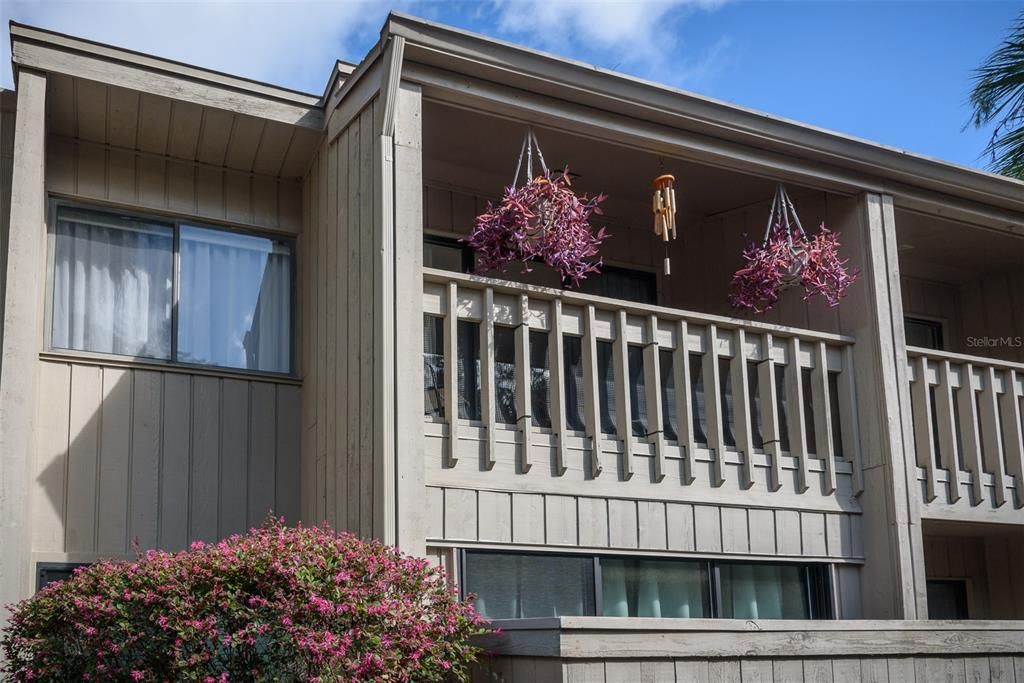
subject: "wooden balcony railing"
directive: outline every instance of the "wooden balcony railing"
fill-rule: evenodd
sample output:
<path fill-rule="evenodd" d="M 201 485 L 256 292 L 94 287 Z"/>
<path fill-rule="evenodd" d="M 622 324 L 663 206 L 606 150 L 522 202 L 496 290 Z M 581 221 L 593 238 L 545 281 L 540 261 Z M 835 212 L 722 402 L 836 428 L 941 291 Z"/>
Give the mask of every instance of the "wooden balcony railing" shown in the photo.
<path fill-rule="evenodd" d="M 837 476 L 844 479 L 843 491 L 856 494 L 861 490 L 852 343 L 848 337 L 677 310 L 425 268 L 424 301 L 424 343 L 426 436 L 442 441 L 440 468 L 467 468 L 484 473 L 494 468 L 502 448 L 514 443 L 515 473 L 523 475 L 538 465 L 556 479 L 575 469 L 583 480 L 642 478 L 657 485 L 667 477 L 686 486 L 699 479 L 712 488 L 731 483 L 743 490 L 759 485 L 770 491 L 806 492 L 812 486 L 825 497 L 837 492 Z"/>
<path fill-rule="evenodd" d="M 915 453 L 920 477 L 923 481 L 926 502 L 969 508 L 980 507 L 1018 509 L 1024 505 L 1020 489 L 1024 467 L 1024 447 L 1022 413 L 1024 406 L 1024 365 L 911 347 L 908 351 L 908 359 Z"/>

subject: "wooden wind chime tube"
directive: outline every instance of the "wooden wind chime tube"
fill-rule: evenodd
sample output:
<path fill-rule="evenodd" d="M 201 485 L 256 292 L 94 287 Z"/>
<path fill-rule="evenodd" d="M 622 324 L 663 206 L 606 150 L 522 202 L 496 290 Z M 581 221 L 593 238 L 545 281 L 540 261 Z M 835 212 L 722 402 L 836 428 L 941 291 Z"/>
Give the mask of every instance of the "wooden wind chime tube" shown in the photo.
<path fill-rule="evenodd" d="M 677 238 L 676 215 L 677 207 L 674 186 L 675 176 L 668 174 L 656 177 L 653 183 L 654 189 L 652 208 L 654 215 L 654 229 L 656 236 L 660 236 L 665 245 L 664 272 L 667 276 L 671 274 L 670 260 L 668 254 L 668 242 Z"/>

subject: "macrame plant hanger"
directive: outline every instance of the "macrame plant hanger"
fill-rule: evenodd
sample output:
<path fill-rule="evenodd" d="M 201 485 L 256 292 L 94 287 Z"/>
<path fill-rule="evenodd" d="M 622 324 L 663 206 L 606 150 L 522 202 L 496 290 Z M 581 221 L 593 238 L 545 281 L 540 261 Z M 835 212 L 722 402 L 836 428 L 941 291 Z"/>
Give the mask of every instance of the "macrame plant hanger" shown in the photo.
<path fill-rule="evenodd" d="M 512 185 L 514 187 L 518 187 L 519 179 L 522 170 L 524 158 L 526 162 L 526 176 L 523 182 L 527 183 L 532 182 L 534 178 L 533 171 L 533 156 L 535 150 L 543 175 L 548 176 L 549 170 L 544 159 L 540 146 L 532 126 L 527 128 L 521 148 Z"/>
<path fill-rule="evenodd" d="M 799 281 L 801 271 L 806 263 L 807 257 L 806 250 L 794 243 L 794 231 L 800 243 L 805 242 L 806 235 L 794 206 L 783 185 L 778 183 L 771 207 L 762 246 L 766 246 L 770 243 L 778 230 L 784 231 L 785 238 L 789 249 L 794 258 L 792 267 L 789 273 L 784 277 L 783 284 L 787 287 L 794 285 Z"/>

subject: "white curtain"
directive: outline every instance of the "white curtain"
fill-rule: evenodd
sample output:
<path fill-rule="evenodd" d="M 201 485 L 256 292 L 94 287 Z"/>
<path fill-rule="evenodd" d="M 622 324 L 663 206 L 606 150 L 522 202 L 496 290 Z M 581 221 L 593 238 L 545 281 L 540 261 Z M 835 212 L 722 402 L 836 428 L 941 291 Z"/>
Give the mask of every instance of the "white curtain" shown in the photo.
<path fill-rule="evenodd" d="M 287 245 L 270 239 L 184 226 L 180 233 L 180 262 L 178 354 L 181 361 L 283 373 L 290 372 L 291 345 L 292 255 Z"/>
<path fill-rule="evenodd" d="M 810 618 L 806 584 L 803 567 L 792 565 L 753 564 L 728 564 L 721 567 L 723 617 L 749 619 L 805 619 Z"/>
<path fill-rule="evenodd" d="M 606 558 L 601 560 L 603 615 L 608 616 L 655 617 L 674 618 L 698 618 L 708 616 L 705 609 L 707 590 L 707 583 L 700 563 L 651 560 L 625 560 Z"/>
<path fill-rule="evenodd" d="M 171 317 L 173 250 L 173 229 L 168 226 L 150 224 L 92 211 L 60 208 L 56 225 L 52 322 L 52 347 L 169 360 L 171 351 Z"/>

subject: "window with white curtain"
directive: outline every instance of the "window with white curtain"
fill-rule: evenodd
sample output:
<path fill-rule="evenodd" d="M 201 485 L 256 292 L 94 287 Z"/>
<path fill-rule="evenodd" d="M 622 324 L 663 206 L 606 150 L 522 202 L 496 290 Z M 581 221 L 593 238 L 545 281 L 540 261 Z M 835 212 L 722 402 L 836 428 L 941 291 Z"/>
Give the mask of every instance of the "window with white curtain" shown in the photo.
<path fill-rule="evenodd" d="M 294 259 L 292 242 L 281 239 L 118 214 L 111 212 L 61 205 L 56 208 L 53 247 L 53 280 L 51 334 L 51 348 L 92 352 L 284 374 L 292 371 L 292 326 Z"/>

